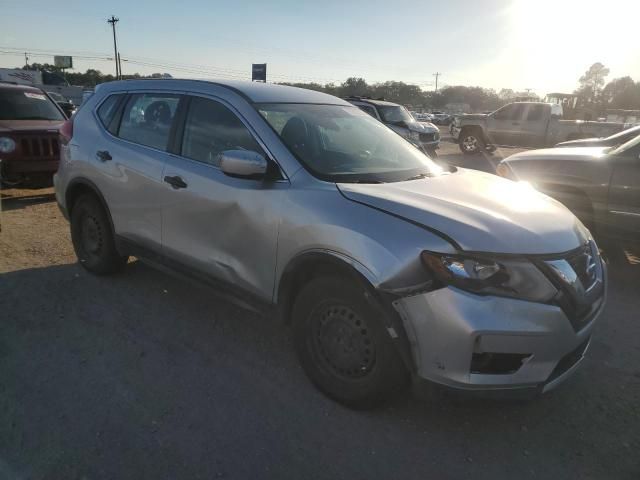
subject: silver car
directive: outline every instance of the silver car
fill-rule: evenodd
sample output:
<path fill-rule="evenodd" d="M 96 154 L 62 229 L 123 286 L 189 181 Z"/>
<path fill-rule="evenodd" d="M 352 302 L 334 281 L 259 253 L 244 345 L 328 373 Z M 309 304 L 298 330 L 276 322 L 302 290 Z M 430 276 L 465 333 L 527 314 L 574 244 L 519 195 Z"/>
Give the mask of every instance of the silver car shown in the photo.
<path fill-rule="evenodd" d="M 308 376 L 327 395 L 347 405 L 370 405 L 404 388 L 412 377 L 459 389 L 539 392 L 549 390 L 571 374 L 583 358 L 605 299 L 606 271 L 598 250 L 587 229 L 562 204 L 524 185 L 488 174 L 462 169 L 443 170 L 405 139 L 348 102 L 319 92 L 261 83 L 147 80 L 105 83 L 61 130 L 61 164 L 55 179 L 57 201 L 70 222 L 73 244 L 81 265 L 100 275 L 122 271 L 131 255 L 211 284 L 217 291 L 263 313 L 275 315 L 292 326 L 297 353 Z"/>

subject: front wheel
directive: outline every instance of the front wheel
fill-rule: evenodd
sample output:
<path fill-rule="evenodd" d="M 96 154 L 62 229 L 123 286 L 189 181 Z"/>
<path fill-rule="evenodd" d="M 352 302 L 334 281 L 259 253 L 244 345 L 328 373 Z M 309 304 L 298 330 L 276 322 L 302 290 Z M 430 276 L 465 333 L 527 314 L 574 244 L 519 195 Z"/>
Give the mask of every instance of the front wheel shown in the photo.
<path fill-rule="evenodd" d="M 366 288 L 355 282 L 332 276 L 315 278 L 307 284 L 298 295 L 293 308 L 294 340 L 300 361 L 307 375 L 322 392 L 341 403 L 354 407 L 365 407 L 375 405 L 386 399 L 392 394 L 400 391 L 407 385 L 408 373 L 384 325 L 384 313 L 369 300 Z"/>
<path fill-rule="evenodd" d="M 485 146 L 484 142 L 480 135 L 475 131 L 471 131 L 467 130 L 460 133 L 459 146 L 462 153 L 470 155 L 478 153 L 484 150 Z"/>

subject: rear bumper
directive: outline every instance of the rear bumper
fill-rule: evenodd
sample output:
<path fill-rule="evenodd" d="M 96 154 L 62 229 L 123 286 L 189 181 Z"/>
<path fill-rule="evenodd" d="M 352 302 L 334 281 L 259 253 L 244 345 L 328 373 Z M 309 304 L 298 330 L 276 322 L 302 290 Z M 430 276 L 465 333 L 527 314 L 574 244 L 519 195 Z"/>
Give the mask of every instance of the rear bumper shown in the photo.
<path fill-rule="evenodd" d="M 505 298 L 475 295 L 450 287 L 398 300 L 393 304 L 403 321 L 410 343 L 418 377 L 449 387 L 468 391 L 504 393 L 517 390 L 525 390 L 536 393 L 545 392 L 554 388 L 572 375 L 580 364 L 588 348 L 592 331 L 605 303 L 604 299 L 579 331 L 575 331 L 566 315 L 556 306 Z M 482 358 L 499 359 L 517 359 L 515 368 L 510 366 L 502 370 L 492 368 L 506 366 L 496 361 L 490 367 L 478 368 L 477 360 Z"/>

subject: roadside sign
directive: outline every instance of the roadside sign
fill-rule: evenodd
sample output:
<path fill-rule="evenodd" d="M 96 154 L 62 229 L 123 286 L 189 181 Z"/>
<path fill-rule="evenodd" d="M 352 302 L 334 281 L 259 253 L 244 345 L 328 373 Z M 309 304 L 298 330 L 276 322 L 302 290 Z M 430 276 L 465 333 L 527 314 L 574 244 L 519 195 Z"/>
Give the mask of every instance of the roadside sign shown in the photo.
<path fill-rule="evenodd" d="M 257 81 L 266 82 L 266 70 L 267 64 L 265 63 L 263 64 L 252 64 L 252 81 Z"/>
<path fill-rule="evenodd" d="M 56 67 L 65 69 L 68 68 L 73 68 L 72 56 L 54 56 L 54 64 Z"/>

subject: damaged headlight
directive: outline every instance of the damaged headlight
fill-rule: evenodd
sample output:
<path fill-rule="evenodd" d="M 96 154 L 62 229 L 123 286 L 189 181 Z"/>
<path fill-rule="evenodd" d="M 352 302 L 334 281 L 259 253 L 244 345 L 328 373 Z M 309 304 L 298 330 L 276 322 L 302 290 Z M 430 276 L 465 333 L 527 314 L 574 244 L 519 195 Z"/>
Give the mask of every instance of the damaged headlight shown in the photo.
<path fill-rule="evenodd" d="M 477 294 L 502 296 L 543 303 L 550 302 L 558 291 L 542 272 L 532 263 L 525 259 L 495 258 L 481 256 L 451 255 L 424 251 L 421 255 L 423 263 L 442 285 L 450 285 Z"/>

